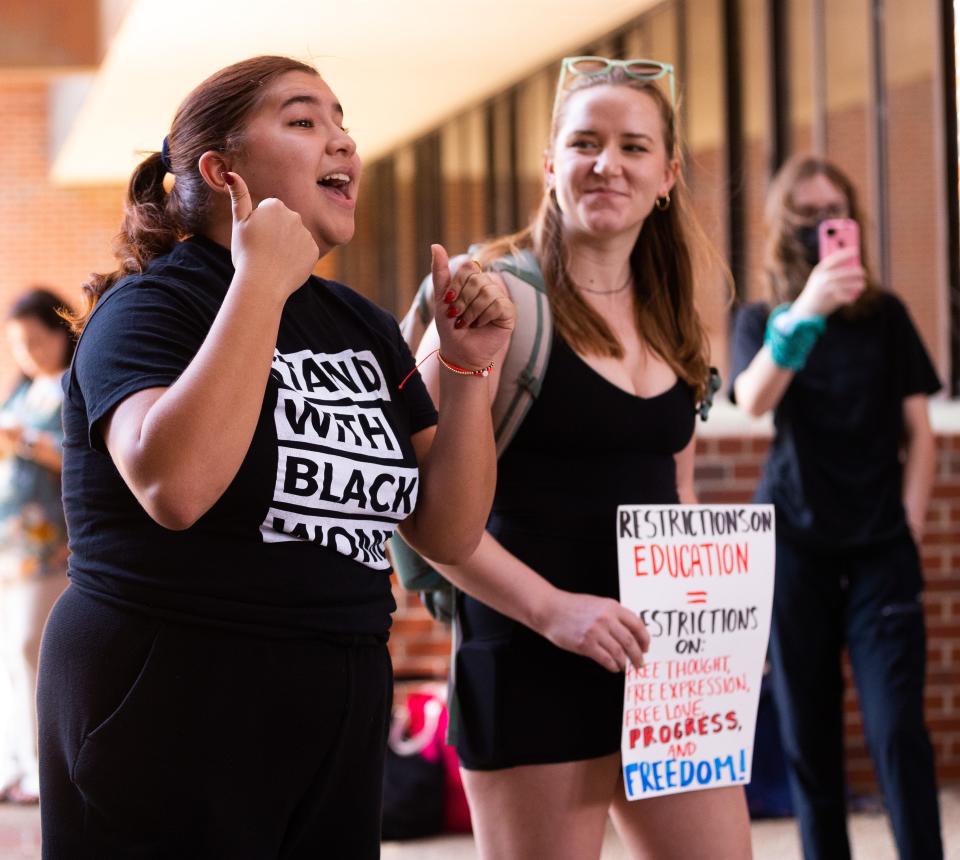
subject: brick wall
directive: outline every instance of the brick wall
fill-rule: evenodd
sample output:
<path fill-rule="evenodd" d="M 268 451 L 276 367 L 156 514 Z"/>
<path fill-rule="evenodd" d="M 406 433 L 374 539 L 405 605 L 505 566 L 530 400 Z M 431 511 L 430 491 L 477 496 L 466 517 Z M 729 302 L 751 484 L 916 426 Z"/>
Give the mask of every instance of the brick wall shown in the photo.
<path fill-rule="evenodd" d="M 4 205 L 0 206 L 0 318 L 18 295 L 33 285 L 47 285 L 69 302 L 81 304 L 81 285 L 92 272 L 112 271 L 116 265 L 111 248 L 122 218 L 125 186 L 57 187 L 49 183 L 50 161 L 48 151 L 48 77 L 44 75 L 0 75 L 0 193 Z M 16 374 L 8 351 L 0 336 L 0 391 Z M 331 276 L 334 262 L 325 258 L 318 267 L 318 274 Z"/>
<path fill-rule="evenodd" d="M 120 187 L 54 188 L 47 180 L 49 169 L 47 130 L 48 85 L 43 76 L 0 77 L 0 193 L 4 202 L 0 209 L 0 317 L 16 296 L 32 285 L 41 284 L 51 287 L 69 301 L 79 302 L 81 284 L 91 272 L 113 269 L 111 243 L 119 228 L 124 190 Z M 5 346 L 0 349 L 0 379 L 9 380 L 13 371 Z"/>
<path fill-rule="evenodd" d="M 957 687 L 957 671 L 960 666 L 960 435 L 938 435 L 938 470 L 922 553 L 927 586 L 925 604 L 928 635 L 928 667 L 926 697 L 926 714 L 935 749 L 939 779 L 945 783 L 960 780 L 960 691 Z M 698 494 L 702 502 L 727 503 L 750 501 L 769 444 L 765 437 L 704 437 L 698 441 L 696 479 Z M 418 597 L 395 586 L 398 605 L 390 644 L 397 676 L 421 675 L 443 677 L 448 666 L 449 640 L 446 628 L 432 620 L 420 604 Z M 845 704 L 848 777 L 852 788 L 866 792 L 875 789 L 873 769 L 865 747 L 855 693 L 846 667 L 848 685 Z"/>

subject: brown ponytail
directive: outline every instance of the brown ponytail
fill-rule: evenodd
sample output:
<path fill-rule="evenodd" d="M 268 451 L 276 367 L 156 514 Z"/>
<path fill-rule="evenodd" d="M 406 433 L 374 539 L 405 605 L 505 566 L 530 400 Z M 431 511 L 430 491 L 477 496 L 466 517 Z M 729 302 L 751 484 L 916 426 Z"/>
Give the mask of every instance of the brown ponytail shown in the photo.
<path fill-rule="evenodd" d="M 126 196 L 123 221 L 114 245 L 118 268 L 113 272 L 94 275 L 82 286 L 86 307 L 69 318 L 75 332 L 81 333 L 98 300 L 124 276 L 143 272 L 152 260 L 172 250 L 177 242 L 203 230 L 211 201 L 211 191 L 199 173 L 199 159 L 207 151 L 234 152 L 241 150 L 245 123 L 258 106 L 267 86 L 276 78 L 291 71 L 318 75 L 313 67 L 291 58 L 275 56 L 259 56 L 226 67 L 205 80 L 189 94 L 177 111 L 168 136 L 169 164 L 174 181 L 169 193 L 164 186 L 167 170 L 158 152 L 150 155 L 138 165 L 131 177 Z"/>

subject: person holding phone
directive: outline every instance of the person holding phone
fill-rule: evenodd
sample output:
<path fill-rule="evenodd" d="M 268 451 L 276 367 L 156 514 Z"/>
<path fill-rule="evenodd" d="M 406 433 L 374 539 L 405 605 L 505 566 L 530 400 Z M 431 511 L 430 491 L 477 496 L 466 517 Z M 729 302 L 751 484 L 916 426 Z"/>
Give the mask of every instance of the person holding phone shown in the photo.
<path fill-rule="evenodd" d="M 411 545 L 452 562 L 470 555 L 480 539 L 495 484 L 496 464 L 487 390 L 489 365 L 513 326 L 514 306 L 490 276 L 464 273 L 451 281 L 444 248 L 434 245 L 435 303 L 452 290 L 475 325 L 464 327 L 438 314 L 441 355 L 459 370 L 440 379 L 446 412 L 439 420 L 393 317 L 347 287 L 312 275 L 317 259 L 352 238 L 361 166 L 338 99 L 313 67 L 289 58 L 265 56 L 243 61 L 216 72 L 185 98 L 160 149 L 140 163 L 130 181 L 116 269 L 86 284 L 88 307 L 76 322 L 82 332 L 64 388 L 64 500 L 70 537 L 70 585 L 55 606 L 44 634 L 39 685 L 42 832 L 44 857 L 373 858 L 379 856 L 382 775 L 393 680 L 387 642 L 393 600 L 384 544 L 400 523 Z"/>
<path fill-rule="evenodd" d="M 847 646 L 863 714 L 865 731 L 901 858 L 940 858 L 942 849 L 933 753 L 924 722 L 925 635 L 919 550 L 934 473 L 935 449 L 926 399 L 941 387 L 924 346 L 901 300 L 874 284 L 862 262 L 857 195 L 848 177 L 830 161 L 800 154 L 787 162 L 772 180 L 766 207 L 765 270 L 773 305 L 758 303 L 740 309 L 732 337 L 731 398 L 753 417 L 773 410 L 775 435 L 754 500 L 775 504 L 777 519 L 776 578 L 770 652 L 775 693 L 805 858 L 849 858 L 844 777 L 841 650 Z"/>

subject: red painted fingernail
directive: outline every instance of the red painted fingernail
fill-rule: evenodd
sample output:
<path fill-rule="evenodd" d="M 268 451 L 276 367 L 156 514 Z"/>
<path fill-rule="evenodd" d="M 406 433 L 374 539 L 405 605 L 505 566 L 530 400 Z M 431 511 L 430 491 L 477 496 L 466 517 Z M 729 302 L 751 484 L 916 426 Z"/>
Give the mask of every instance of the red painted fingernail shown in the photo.
<path fill-rule="evenodd" d="M 459 329 L 465 326 L 465 319 L 461 317 L 456 320 L 454 324 L 455 328 Z"/>
<path fill-rule="evenodd" d="M 459 311 L 455 308 L 457 307 L 451 305 L 447 310 L 447 317 L 452 318 L 458 316 Z"/>
<path fill-rule="evenodd" d="M 223 176 L 224 181 L 227 185 L 232 186 L 235 184 L 235 177 L 229 172 L 224 171 Z"/>
<path fill-rule="evenodd" d="M 444 302 L 448 304 L 454 301 L 456 297 L 456 293 L 452 290 L 448 290 L 444 297 Z"/>

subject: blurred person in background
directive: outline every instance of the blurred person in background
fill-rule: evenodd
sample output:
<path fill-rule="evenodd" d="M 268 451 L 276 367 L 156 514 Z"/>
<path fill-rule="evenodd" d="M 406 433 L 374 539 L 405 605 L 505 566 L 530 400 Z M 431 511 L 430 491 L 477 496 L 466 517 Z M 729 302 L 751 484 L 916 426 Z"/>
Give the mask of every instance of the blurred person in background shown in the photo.
<path fill-rule="evenodd" d="M 21 803 L 37 802 L 39 791 L 35 694 L 41 632 L 49 611 L 66 585 L 67 539 L 61 496 L 62 398 L 61 377 L 71 360 L 75 342 L 68 322 L 57 312 L 66 307 L 62 299 L 49 290 L 36 288 L 20 296 L 8 313 L 5 330 L 7 342 L 21 377 L 0 409 L 0 627 L 0 685 L 0 790 L 5 800 Z"/>
<path fill-rule="evenodd" d="M 904 305 L 893 293 L 878 288 L 863 265 L 863 243 L 821 256 L 818 226 L 825 219 L 853 219 L 864 229 L 853 184 L 836 165 L 816 156 L 796 155 L 773 178 L 766 202 L 765 267 L 771 302 L 744 306 L 736 319 L 732 342 L 732 398 L 753 417 L 773 410 L 775 434 L 755 500 L 775 504 L 777 521 L 776 576 L 770 652 L 774 691 L 806 860 L 849 859 L 844 771 L 841 653 L 846 644 L 858 692 L 866 736 L 901 858 L 936 860 L 942 853 L 933 753 L 922 715 L 926 657 L 922 575 L 918 551 L 934 476 L 935 448 L 928 413 L 928 396 L 941 388 L 933 366 Z"/>

